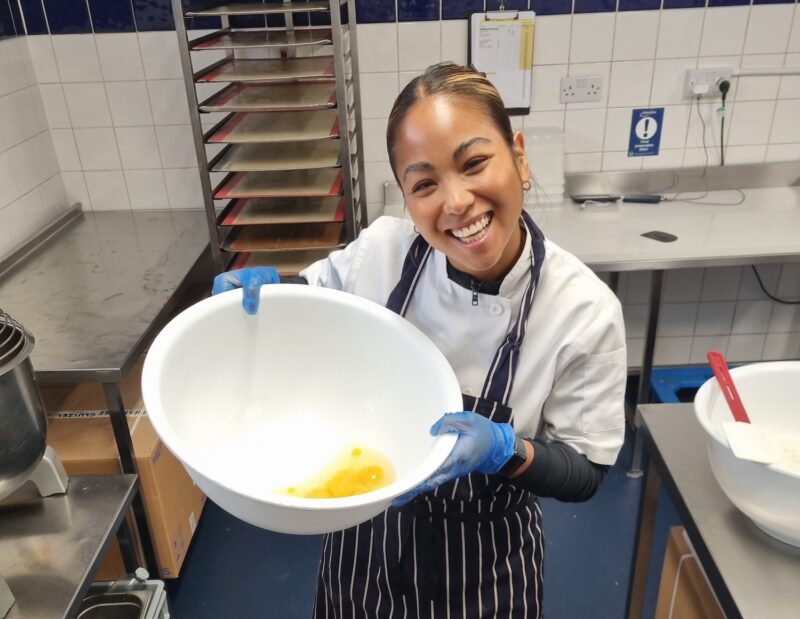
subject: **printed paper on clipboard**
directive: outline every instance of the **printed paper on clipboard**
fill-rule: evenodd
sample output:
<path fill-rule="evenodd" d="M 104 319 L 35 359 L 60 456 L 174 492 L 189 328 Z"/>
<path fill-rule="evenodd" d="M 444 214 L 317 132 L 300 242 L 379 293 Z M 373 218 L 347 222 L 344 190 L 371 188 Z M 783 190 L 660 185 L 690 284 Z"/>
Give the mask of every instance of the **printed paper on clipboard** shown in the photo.
<path fill-rule="evenodd" d="M 469 63 L 476 69 L 485 74 L 498 90 L 510 115 L 527 115 L 530 111 L 535 12 L 531 11 L 504 10 L 498 11 L 478 12 L 471 14 L 469 24 Z"/>

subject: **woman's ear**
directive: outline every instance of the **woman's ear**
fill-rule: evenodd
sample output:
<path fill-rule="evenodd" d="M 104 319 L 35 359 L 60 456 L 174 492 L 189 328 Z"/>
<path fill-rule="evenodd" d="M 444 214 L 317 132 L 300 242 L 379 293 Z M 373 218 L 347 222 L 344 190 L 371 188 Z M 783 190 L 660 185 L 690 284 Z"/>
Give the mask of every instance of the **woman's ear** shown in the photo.
<path fill-rule="evenodd" d="M 512 151 L 518 170 L 520 177 L 523 181 L 530 180 L 531 174 L 525 150 L 525 140 L 522 132 L 518 131 L 514 133 L 512 145 Z"/>

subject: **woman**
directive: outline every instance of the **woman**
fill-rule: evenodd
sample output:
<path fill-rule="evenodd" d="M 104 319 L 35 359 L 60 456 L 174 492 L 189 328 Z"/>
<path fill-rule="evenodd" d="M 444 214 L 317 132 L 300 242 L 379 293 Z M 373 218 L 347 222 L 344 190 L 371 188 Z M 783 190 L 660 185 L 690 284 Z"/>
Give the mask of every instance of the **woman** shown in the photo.
<path fill-rule="evenodd" d="M 445 415 L 431 430 L 433 434 L 456 432 L 459 436 L 452 454 L 435 475 L 379 516 L 356 527 L 326 536 L 319 570 L 315 617 L 541 617 L 543 541 L 539 495 L 575 502 L 590 498 L 618 454 L 624 435 L 623 393 L 626 371 L 623 325 L 619 303 L 609 289 L 574 257 L 545 238 L 522 208 L 524 193 L 531 183 L 522 134 L 513 132 L 498 91 L 479 73 L 448 63 L 433 66 L 403 89 L 392 110 L 386 135 L 390 161 L 414 225 L 395 218 L 379 218 L 349 246 L 308 267 L 302 274 L 308 284 L 345 290 L 383 304 L 410 320 L 433 340 L 451 363 L 464 393 L 464 412 Z M 252 268 L 219 275 L 214 292 L 244 285 L 246 306 L 254 312 L 259 284 L 278 281 L 275 269 Z"/>

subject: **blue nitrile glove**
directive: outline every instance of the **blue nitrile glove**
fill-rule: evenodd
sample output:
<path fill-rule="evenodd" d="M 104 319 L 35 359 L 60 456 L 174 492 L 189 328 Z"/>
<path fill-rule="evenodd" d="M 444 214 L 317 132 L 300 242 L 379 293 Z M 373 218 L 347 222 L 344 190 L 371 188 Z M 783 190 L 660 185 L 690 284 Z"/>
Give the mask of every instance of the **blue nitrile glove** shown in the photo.
<path fill-rule="evenodd" d="M 259 292 L 261 285 L 280 283 L 280 277 L 278 271 L 272 267 L 257 266 L 238 269 L 222 273 L 214 278 L 212 295 L 243 287 L 243 306 L 246 313 L 250 315 L 256 315 L 259 304 Z"/>
<path fill-rule="evenodd" d="M 446 433 L 455 433 L 459 435 L 456 443 L 445 462 L 427 480 L 393 501 L 395 508 L 410 502 L 416 495 L 428 492 L 449 481 L 474 472 L 489 474 L 498 473 L 514 454 L 516 438 L 512 426 L 507 423 L 496 423 L 474 412 L 446 413 L 432 426 L 430 432 L 435 436 Z"/>

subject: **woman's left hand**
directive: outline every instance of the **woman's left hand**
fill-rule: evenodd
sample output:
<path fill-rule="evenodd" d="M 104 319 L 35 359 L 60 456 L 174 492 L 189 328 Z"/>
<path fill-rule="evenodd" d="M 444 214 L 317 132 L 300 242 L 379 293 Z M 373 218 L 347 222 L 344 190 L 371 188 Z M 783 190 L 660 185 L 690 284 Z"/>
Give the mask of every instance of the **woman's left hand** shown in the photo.
<path fill-rule="evenodd" d="M 446 433 L 458 433 L 458 439 L 447 459 L 428 479 L 408 492 L 396 498 L 393 502 L 393 506 L 398 507 L 404 505 L 420 494 L 432 491 L 437 487 L 456 478 L 475 472 L 490 474 L 498 473 L 513 455 L 515 446 L 515 432 L 509 423 L 496 423 L 474 412 L 446 413 L 432 426 L 430 432 L 435 436 Z"/>

